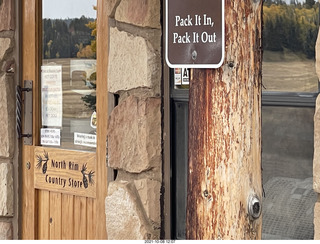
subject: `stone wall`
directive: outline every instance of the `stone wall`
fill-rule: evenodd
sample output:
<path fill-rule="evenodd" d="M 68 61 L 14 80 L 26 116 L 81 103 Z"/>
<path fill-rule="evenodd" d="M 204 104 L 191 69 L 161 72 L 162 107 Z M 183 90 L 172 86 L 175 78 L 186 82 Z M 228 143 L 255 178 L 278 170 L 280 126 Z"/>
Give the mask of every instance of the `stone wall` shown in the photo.
<path fill-rule="evenodd" d="M 314 119 L 314 149 L 313 172 L 313 185 L 314 191 L 318 193 L 318 200 L 315 205 L 314 212 L 314 239 L 316 240 L 320 240 L 320 196 L 319 198 L 320 190 L 320 95 L 319 95 L 316 101 L 316 105 Z M 320 32 L 319 30 L 318 35 L 315 51 L 316 55 L 316 71 L 320 81 Z"/>
<path fill-rule="evenodd" d="M 13 226 L 14 208 L 13 165 L 15 142 L 15 93 L 14 70 L 14 47 L 15 39 L 14 10 L 14 0 L 1 0 L 0 3 L 0 119 L 1 117 L 0 124 L 0 240 L 8 240 L 13 239 Z"/>
<path fill-rule="evenodd" d="M 315 205 L 314 212 L 314 239 L 316 240 L 320 240 L 320 200 L 319 196 L 320 192 L 320 95 L 319 95 L 316 101 L 316 106 L 314 118 L 314 148 L 313 171 L 313 187 L 314 191 L 318 193 L 318 200 Z M 317 58 L 316 56 L 317 62 L 316 64 L 317 72 L 320 80 L 320 72 L 319 59 L 318 55 L 320 54 L 320 45 L 319 47 L 320 41 L 320 31 L 319 34 L 316 48 Z"/>
<path fill-rule="evenodd" d="M 160 191 L 162 178 L 161 107 L 161 81 L 162 77 L 161 52 L 161 0 L 112 0 L 107 2 L 110 21 L 109 57 L 108 78 L 108 89 L 110 93 L 115 94 L 119 97 L 117 106 L 113 110 L 110 115 L 108 131 L 108 166 L 116 171 L 116 180 L 109 183 L 108 192 L 106 199 L 106 223 L 108 239 L 159 239 L 161 222 L 160 211 Z"/>

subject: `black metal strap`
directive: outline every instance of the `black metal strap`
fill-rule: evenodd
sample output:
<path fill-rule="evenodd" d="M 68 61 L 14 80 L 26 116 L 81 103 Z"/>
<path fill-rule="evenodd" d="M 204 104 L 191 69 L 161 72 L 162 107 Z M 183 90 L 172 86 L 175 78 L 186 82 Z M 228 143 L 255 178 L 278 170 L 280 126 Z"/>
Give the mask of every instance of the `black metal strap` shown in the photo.
<path fill-rule="evenodd" d="M 19 84 L 16 88 L 16 118 L 17 124 L 16 124 L 18 139 L 25 137 L 29 138 L 32 137 L 32 134 L 23 134 L 22 131 L 22 101 L 23 103 L 22 96 L 22 92 L 31 92 L 32 90 L 32 88 L 22 88 Z"/>

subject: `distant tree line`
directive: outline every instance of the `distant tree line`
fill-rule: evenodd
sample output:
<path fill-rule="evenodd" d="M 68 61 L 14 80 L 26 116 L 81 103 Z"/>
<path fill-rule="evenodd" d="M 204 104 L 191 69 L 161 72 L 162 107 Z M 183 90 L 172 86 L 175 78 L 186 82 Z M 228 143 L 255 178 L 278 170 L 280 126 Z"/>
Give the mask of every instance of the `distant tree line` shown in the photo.
<path fill-rule="evenodd" d="M 281 0 L 265 0 L 263 11 L 264 30 L 263 37 L 263 42 L 264 50 L 277 51 L 282 51 L 286 49 L 291 51 L 304 53 L 307 58 L 315 58 L 315 45 L 318 33 L 319 13 L 319 3 L 312 0 L 307 0 L 304 4 L 300 3 L 296 0 L 291 0 L 290 4 L 286 4 L 286 2 Z"/>
<path fill-rule="evenodd" d="M 290 0 L 289 3 L 291 5 L 301 5 L 299 6 L 309 8 L 313 7 L 316 2 L 315 0 L 307 0 L 303 1 L 306 3 L 301 3 L 301 1 L 297 0 Z M 288 1 L 282 0 L 264 0 L 264 4 L 265 6 L 269 6 L 273 4 L 280 5 L 286 5 Z"/>
<path fill-rule="evenodd" d="M 97 27 L 97 20 L 95 19 L 91 21 L 90 20 L 86 26 L 90 29 L 91 37 L 92 37 L 90 45 L 84 46 L 86 47 L 79 48 L 77 55 L 78 58 L 96 58 L 96 47 Z M 94 111 L 96 111 L 96 94 L 94 93 L 92 94 L 86 95 L 81 98 L 84 102 L 87 107 Z M 93 72 L 89 78 L 90 85 L 90 89 L 96 90 L 96 72 Z M 94 10 L 98 10 L 96 6 L 93 6 Z"/>
<path fill-rule="evenodd" d="M 95 58 L 95 51 L 91 51 L 91 43 L 95 41 L 95 36 L 91 35 L 93 30 L 90 27 L 90 23 L 94 22 L 94 19 L 87 18 L 83 16 L 81 18 L 69 19 L 44 19 L 42 23 L 43 27 L 43 59 L 62 58 L 75 58 L 79 56 L 82 58 Z"/>

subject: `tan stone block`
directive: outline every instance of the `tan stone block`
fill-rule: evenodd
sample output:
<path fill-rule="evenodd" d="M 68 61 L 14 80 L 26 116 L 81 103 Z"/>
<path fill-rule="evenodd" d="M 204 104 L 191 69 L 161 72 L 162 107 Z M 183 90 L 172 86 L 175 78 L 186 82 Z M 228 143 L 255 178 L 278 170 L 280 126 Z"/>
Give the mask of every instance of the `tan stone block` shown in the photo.
<path fill-rule="evenodd" d="M 313 166 L 313 187 L 316 192 L 320 193 L 320 94 L 317 98 L 314 119 L 314 147 Z"/>
<path fill-rule="evenodd" d="M 154 51 L 150 43 L 145 39 L 141 37 L 131 35 L 124 31 L 120 31 L 116 28 L 110 28 L 110 42 L 108 76 L 108 90 L 112 93 L 117 93 L 120 91 L 125 91 L 140 87 L 145 88 L 153 89 L 154 93 L 160 95 L 161 73 L 161 65 L 159 53 Z"/>
<path fill-rule="evenodd" d="M 13 187 L 13 166 L 12 164 L 4 163 L 0 163 L 0 216 L 13 216 L 13 194 L 14 196 Z"/>
<path fill-rule="evenodd" d="M 108 0 L 103 2 L 106 4 L 107 14 L 109 17 L 113 18 L 115 14 L 116 9 L 119 4 L 121 0 Z"/>
<path fill-rule="evenodd" d="M 13 238 L 13 234 L 12 223 L 6 222 L 0 222 L 0 240 L 12 240 Z"/>
<path fill-rule="evenodd" d="M 127 23 L 143 27 L 148 27 L 161 29 L 160 18 L 160 5 L 161 1 L 157 0 L 122 0 L 117 9 L 115 15 L 115 19 L 118 21 Z"/>
<path fill-rule="evenodd" d="M 154 231 L 150 222 L 147 217 L 139 197 L 139 195 L 133 183 L 122 181 L 117 182 L 110 182 L 108 189 L 108 195 L 105 200 L 106 220 L 106 224 L 108 239 L 113 240 L 136 240 L 155 239 L 159 239 L 159 232 Z"/>
<path fill-rule="evenodd" d="M 314 212 L 314 240 L 320 240 L 320 203 L 318 199 L 318 202 L 315 203 Z"/>
<path fill-rule="evenodd" d="M 1 117 L 0 124 L 0 157 L 11 158 L 13 154 L 14 148 L 15 111 L 14 87 L 14 83 L 12 77 L 4 75 L 0 77 L 0 119 Z"/>
<path fill-rule="evenodd" d="M 108 162 L 110 167 L 117 169 L 121 169 L 131 173 L 140 173 L 153 168 L 161 168 L 161 113 L 160 109 L 161 102 L 161 98 L 138 98 L 134 96 L 130 96 L 118 105 L 112 112 L 109 120 L 108 137 Z"/>
<path fill-rule="evenodd" d="M 14 30 L 15 28 L 14 17 L 14 0 L 4 0 L 0 1 L 0 31 L 9 30 Z M 1 43 L 0 46 L 1 48 Z"/>
<path fill-rule="evenodd" d="M 0 38 L 0 61 L 2 61 L 5 55 L 11 47 L 12 40 L 9 38 Z"/>
<path fill-rule="evenodd" d="M 145 209 L 147 216 L 154 222 L 159 224 L 159 226 L 161 221 L 160 214 L 160 193 L 161 183 L 157 181 L 148 179 L 141 179 L 143 180 L 138 180 L 134 181 L 134 183 L 139 194 L 142 203 Z"/>
<path fill-rule="evenodd" d="M 316 66 L 316 72 L 319 79 L 320 79 L 320 32 L 319 30 L 316 42 L 315 52 Z"/>
<path fill-rule="evenodd" d="M 314 118 L 314 147 L 313 166 L 313 185 L 314 191 L 320 193 L 320 96 L 318 96 L 316 102 L 316 106 Z M 316 71 L 319 78 L 320 80 L 320 31 L 319 31 L 317 40 L 316 45 L 316 51 L 315 49 L 316 55 Z"/>

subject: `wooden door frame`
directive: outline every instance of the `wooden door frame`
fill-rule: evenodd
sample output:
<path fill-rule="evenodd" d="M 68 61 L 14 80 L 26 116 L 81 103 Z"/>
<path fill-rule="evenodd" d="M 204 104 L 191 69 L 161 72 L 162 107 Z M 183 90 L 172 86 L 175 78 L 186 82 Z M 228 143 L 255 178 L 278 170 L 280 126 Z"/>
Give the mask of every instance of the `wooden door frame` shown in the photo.
<path fill-rule="evenodd" d="M 33 167 L 28 169 L 26 165 L 34 157 L 33 152 L 33 148 L 39 145 L 40 139 L 39 129 L 41 124 L 41 120 L 40 107 L 41 103 L 40 96 L 40 70 L 41 54 L 40 41 L 42 28 L 40 19 L 41 15 L 41 0 L 22 0 L 21 6 L 22 22 L 21 20 L 22 34 L 22 80 L 33 80 L 33 144 L 30 146 L 22 146 L 22 160 L 20 165 L 21 169 L 22 180 L 21 184 L 22 190 L 22 197 L 20 206 L 21 210 L 21 231 L 20 231 L 22 239 L 37 239 L 37 213 L 36 209 L 39 207 L 36 202 L 37 194 L 36 190 L 30 191 L 34 186 L 34 171 Z M 97 0 L 97 86 L 100 88 L 96 90 L 97 100 L 97 137 L 96 160 L 96 183 L 97 187 L 96 196 L 95 210 L 94 214 L 97 222 L 95 233 L 92 233 L 91 239 L 107 239 L 105 212 L 105 198 L 107 194 L 107 183 L 106 146 L 108 115 L 108 92 L 107 87 L 108 47 L 108 32 L 109 28 L 106 2 L 102 0 Z M 28 59 L 25 57 L 33 57 Z"/>

